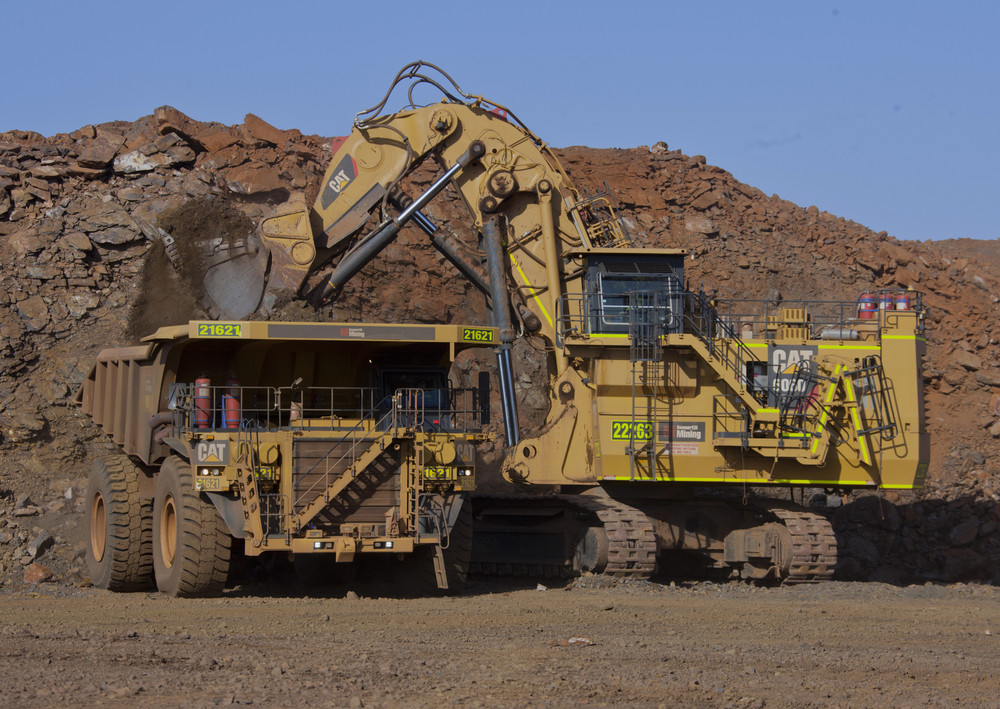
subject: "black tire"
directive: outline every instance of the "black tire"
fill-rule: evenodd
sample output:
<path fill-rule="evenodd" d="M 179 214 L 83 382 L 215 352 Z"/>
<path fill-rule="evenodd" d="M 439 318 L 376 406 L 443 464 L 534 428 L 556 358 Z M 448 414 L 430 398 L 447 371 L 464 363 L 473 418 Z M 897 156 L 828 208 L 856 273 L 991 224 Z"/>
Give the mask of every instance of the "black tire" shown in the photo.
<path fill-rule="evenodd" d="M 86 561 L 89 575 L 95 587 L 115 591 L 136 591 L 150 588 L 152 581 L 152 500 L 139 498 L 139 478 L 142 474 L 125 456 L 106 456 L 94 462 L 88 483 L 86 503 L 86 518 L 88 522 L 88 532 L 86 540 Z"/>
<path fill-rule="evenodd" d="M 450 595 L 458 593 L 465 587 L 471 561 L 472 551 L 473 516 L 471 500 L 465 498 L 455 523 L 448 536 L 447 546 L 442 549 L 448 586 L 447 590 L 439 588 L 434 565 L 434 556 L 435 550 L 433 546 L 423 546 L 416 549 L 411 556 L 402 563 L 402 572 L 406 575 L 405 583 L 409 584 L 413 591 L 421 595 Z"/>
<path fill-rule="evenodd" d="M 157 478 L 153 509 L 153 566 L 157 587 L 163 593 L 178 597 L 217 596 L 225 587 L 231 558 L 232 538 L 226 525 L 213 504 L 203 499 L 195 489 L 190 466 L 174 455 L 164 460 Z"/>

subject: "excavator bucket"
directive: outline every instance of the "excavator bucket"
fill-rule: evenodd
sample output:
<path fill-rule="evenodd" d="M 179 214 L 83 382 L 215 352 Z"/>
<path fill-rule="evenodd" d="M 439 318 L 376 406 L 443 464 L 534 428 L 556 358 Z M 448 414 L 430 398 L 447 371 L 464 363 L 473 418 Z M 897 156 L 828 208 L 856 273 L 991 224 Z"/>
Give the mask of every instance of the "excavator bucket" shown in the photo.
<path fill-rule="evenodd" d="M 286 202 L 278 207 L 262 221 L 258 230 L 247 243 L 234 246 L 219 245 L 209 259 L 203 280 L 206 310 L 214 317 L 222 319 L 243 319 L 260 309 L 267 313 L 279 292 L 294 293 L 298 291 L 312 266 L 316 253 L 309 217 L 309 209 L 303 195 L 296 193 Z"/>
<path fill-rule="evenodd" d="M 212 317 L 225 320 L 241 320 L 255 312 L 260 304 L 264 290 L 268 256 L 267 251 L 259 250 L 256 254 L 247 252 L 221 260 L 208 268 L 203 279 L 204 296 L 202 304 Z"/>

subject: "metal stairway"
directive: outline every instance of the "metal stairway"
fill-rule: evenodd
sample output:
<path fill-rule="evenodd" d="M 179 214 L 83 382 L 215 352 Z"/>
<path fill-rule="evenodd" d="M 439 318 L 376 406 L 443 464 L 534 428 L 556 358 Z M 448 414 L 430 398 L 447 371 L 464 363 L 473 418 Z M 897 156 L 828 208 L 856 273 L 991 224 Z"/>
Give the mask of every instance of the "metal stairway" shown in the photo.
<path fill-rule="evenodd" d="M 290 527 L 292 534 L 299 531 L 352 483 L 367 472 L 389 447 L 405 439 L 415 439 L 417 431 L 422 430 L 424 419 L 424 391 L 408 389 L 399 391 L 392 397 L 392 406 L 386 414 L 372 424 L 374 416 L 361 419 L 355 426 L 330 446 L 329 453 L 303 474 L 310 475 L 322 462 L 324 469 L 319 480 L 328 481 L 325 488 L 318 491 L 315 484 L 297 494 L 293 509 L 299 507 L 309 496 L 314 495 L 299 511 L 291 516 Z M 413 502 L 408 500 L 404 506 L 410 524 L 415 524 L 417 512 Z M 342 448 L 346 449 L 337 456 L 333 453 Z"/>
<path fill-rule="evenodd" d="M 629 321 L 628 330 L 630 345 L 631 383 L 631 421 L 629 433 L 629 443 L 626 449 L 630 463 L 630 477 L 634 480 L 638 478 L 655 479 L 657 474 L 657 441 L 658 403 L 660 396 L 660 383 L 664 375 L 662 337 L 664 330 L 666 309 L 661 292 L 639 292 L 629 293 Z"/>

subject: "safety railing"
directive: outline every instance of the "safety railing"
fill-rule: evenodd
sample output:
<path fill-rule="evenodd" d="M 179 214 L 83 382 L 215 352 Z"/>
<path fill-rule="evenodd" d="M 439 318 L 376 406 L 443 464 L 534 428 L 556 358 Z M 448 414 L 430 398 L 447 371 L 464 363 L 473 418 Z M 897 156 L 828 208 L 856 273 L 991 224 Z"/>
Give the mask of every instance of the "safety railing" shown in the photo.
<path fill-rule="evenodd" d="M 798 329 L 806 338 L 847 340 L 866 339 L 879 339 L 882 328 L 887 326 L 895 315 L 905 312 L 924 312 L 923 295 L 917 291 L 898 289 L 879 289 L 864 293 L 854 301 L 821 300 L 712 299 L 712 304 L 720 319 L 744 339 L 774 339 L 781 329 Z M 923 320 L 919 317 L 915 324 L 918 332 L 923 330 Z"/>
<path fill-rule="evenodd" d="M 213 386 L 197 382 L 173 384 L 169 396 L 174 430 L 235 431 L 246 429 L 279 429 L 346 432 L 355 428 L 359 422 L 367 422 L 366 426 L 405 427 L 426 430 L 466 433 L 481 431 L 486 416 L 479 388 L 452 388 L 420 390 L 400 390 L 389 395 L 370 387 L 285 387 Z M 394 412 L 396 419 L 384 419 L 389 412 Z"/>
<path fill-rule="evenodd" d="M 880 337 L 880 330 L 901 313 L 924 311 L 922 294 L 916 291 L 893 289 L 875 290 L 852 301 L 733 299 L 709 298 L 706 294 L 692 291 L 670 293 L 666 283 L 660 293 L 655 307 L 661 309 L 658 316 L 663 325 L 664 333 L 695 332 L 709 338 L 775 339 L 782 331 L 797 330 L 807 339 L 868 339 Z M 557 302 L 557 345 L 563 346 L 567 337 L 591 337 L 626 332 L 628 319 L 626 298 L 614 300 L 595 293 L 578 295 L 565 295 Z M 914 325 L 919 333 L 923 328 L 923 320 L 918 317 Z"/>
<path fill-rule="evenodd" d="M 821 408 L 820 398 L 824 388 L 830 386 L 833 380 L 818 373 L 813 360 L 804 360 L 793 365 L 791 372 L 772 371 L 771 380 L 779 385 L 772 387 L 773 399 L 771 403 L 779 410 L 779 427 L 782 432 L 789 434 L 810 434 L 816 431 L 817 416 Z"/>
<path fill-rule="evenodd" d="M 586 195 L 570 207 L 570 214 L 584 243 L 589 242 L 591 246 L 605 248 L 622 248 L 631 246 L 631 241 L 618 215 L 617 205 L 606 182 L 603 191 Z"/>
<path fill-rule="evenodd" d="M 381 400 L 373 412 L 380 416 L 361 420 L 333 441 L 323 454 L 316 456 L 311 465 L 296 471 L 293 506 L 296 510 L 309 503 L 324 490 L 328 490 L 334 481 L 348 472 L 358 475 L 382 453 L 394 437 L 419 432 L 470 432 L 481 430 L 478 389 L 430 389 L 404 388 Z M 308 485 L 300 487 L 297 481 L 310 480 Z"/>
<path fill-rule="evenodd" d="M 376 422 L 366 419 L 359 421 L 340 437 L 330 444 L 326 452 L 318 456 L 308 468 L 297 470 L 293 480 L 293 488 L 294 496 L 292 508 L 296 510 L 312 501 L 316 495 L 329 488 L 335 477 L 341 476 L 374 446 L 384 449 L 379 443 L 381 436 L 376 434 L 373 438 L 373 431 L 388 429 L 395 410 L 391 410 Z M 303 480 L 312 480 L 305 488 L 300 485 Z"/>
<path fill-rule="evenodd" d="M 745 450 L 749 445 L 750 427 L 751 420 L 747 408 L 738 397 L 730 395 L 717 395 L 713 397 L 712 424 L 712 439 L 727 439 L 734 442 L 738 441 Z"/>
<path fill-rule="evenodd" d="M 863 358 L 858 368 L 844 373 L 856 388 L 857 401 L 864 423 L 858 434 L 878 433 L 883 440 L 890 441 L 897 436 L 897 415 L 895 405 L 896 400 L 891 391 L 891 385 L 885 374 L 880 357 L 875 354 Z"/>

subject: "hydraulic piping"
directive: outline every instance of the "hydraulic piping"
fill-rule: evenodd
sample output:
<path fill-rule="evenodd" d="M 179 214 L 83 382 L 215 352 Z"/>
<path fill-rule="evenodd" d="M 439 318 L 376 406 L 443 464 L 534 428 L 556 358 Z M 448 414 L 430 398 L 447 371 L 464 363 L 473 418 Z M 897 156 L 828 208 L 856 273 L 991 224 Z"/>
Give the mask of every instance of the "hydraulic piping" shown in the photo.
<path fill-rule="evenodd" d="M 484 224 L 483 233 L 490 287 L 492 324 L 499 330 L 500 343 L 495 349 L 497 360 L 506 444 L 508 448 L 516 445 L 519 440 L 519 429 L 511 359 L 511 347 L 515 336 L 509 310 L 503 271 L 503 247 L 501 239 L 502 227 L 506 220 L 498 215 Z"/>
<path fill-rule="evenodd" d="M 325 281 L 318 288 L 317 298 L 320 303 L 325 303 L 331 299 L 341 287 L 386 247 L 398 234 L 403 226 L 417 215 L 424 206 L 432 199 L 462 170 L 485 155 L 485 145 L 479 140 L 472 142 L 466 152 L 440 177 L 431 186 L 396 217 L 391 218 L 344 256 L 338 265 Z"/>

